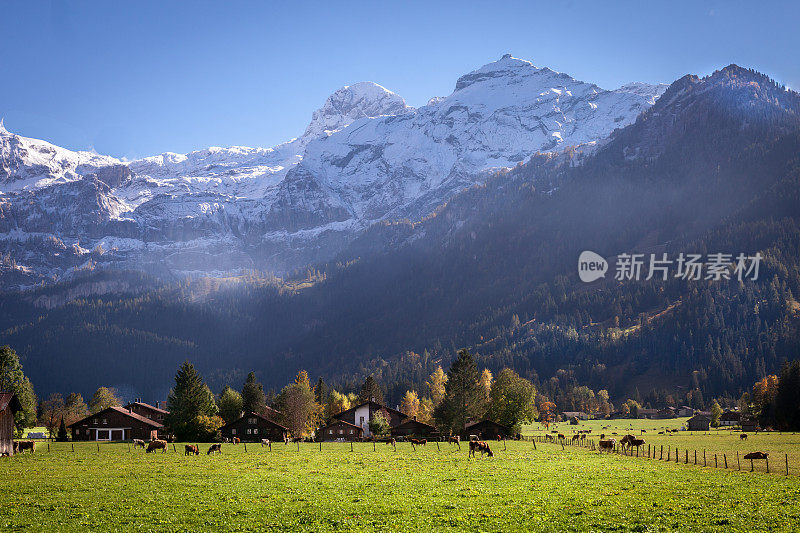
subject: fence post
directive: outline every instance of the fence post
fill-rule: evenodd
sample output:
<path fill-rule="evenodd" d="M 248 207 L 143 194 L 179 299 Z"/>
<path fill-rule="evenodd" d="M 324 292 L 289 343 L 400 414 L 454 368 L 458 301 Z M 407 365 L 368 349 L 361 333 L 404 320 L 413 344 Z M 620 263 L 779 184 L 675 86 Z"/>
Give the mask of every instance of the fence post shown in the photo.
<path fill-rule="evenodd" d="M 715 462 L 715 468 L 718 468 L 717 454 L 715 452 L 714 456 Z"/>
<path fill-rule="evenodd" d="M 737 452 L 737 468 L 740 472 L 741 470 L 739 454 L 738 449 Z"/>
<path fill-rule="evenodd" d="M 350 441 L 351 447 L 351 453 L 353 450 L 353 441 Z M 298 450 L 299 448 L 299 442 L 298 444 Z"/>
<path fill-rule="evenodd" d="M 176 452 L 176 448 L 174 442 L 173 444 L 173 452 L 177 453 Z M 246 448 L 246 445 L 245 446 Z"/>
<path fill-rule="evenodd" d="M 768 457 L 765 458 L 766 464 L 766 469 L 767 473 L 770 473 L 769 466 L 769 464 Z"/>
<path fill-rule="evenodd" d="M 708 466 L 707 465 L 706 458 L 706 452 L 704 448 L 703 453 L 703 457 L 704 467 Z"/>
<path fill-rule="evenodd" d="M 47 451 L 50 452 L 50 444 L 48 441 L 47 446 Z"/>
<path fill-rule="evenodd" d="M 74 454 L 74 443 L 72 443 L 72 451 Z"/>
<path fill-rule="evenodd" d="M 788 452 L 786 455 L 785 453 L 785 458 L 786 474 L 788 477 L 789 473 L 788 456 Z"/>
<path fill-rule="evenodd" d="M 246 442 L 244 442 L 243 444 L 244 446 L 244 450 L 246 454 L 247 451 Z"/>
<path fill-rule="evenodd" d="M 533 442 L 535 452 L 537 448 L 536 447 L 536 442 L 535 439 Z"/>
<path fill-rule="evenodd" d="M 688 450 L 689 449 L 685 450 L 685 464 L 688 464 Z"/>
<path fill-rule="evenodd" d="M 100 452 L 99 443 L 97 443 L 97 450 L 98 454 Z"/>
<path fill-rule="evenodd" d="M 697 465 L 697 452 L 698 451 L 694 450 L 694 465 Z"/>
<path fill-rule="evenodd" d="M 322 442 L 320 439 L 319 444 L 320 453 L 322 450 Z"/>
<path fill-rule="evenodd" d="M 375 453 L 376 449 L 376 445 L 374 439 L 373 441 L 373 450 Z"/>
<path fill-rule="evenodd" d="M 728 468 L 726 454 L 723 453 L 724 462 L 724 466 L 726 470 Z"/>

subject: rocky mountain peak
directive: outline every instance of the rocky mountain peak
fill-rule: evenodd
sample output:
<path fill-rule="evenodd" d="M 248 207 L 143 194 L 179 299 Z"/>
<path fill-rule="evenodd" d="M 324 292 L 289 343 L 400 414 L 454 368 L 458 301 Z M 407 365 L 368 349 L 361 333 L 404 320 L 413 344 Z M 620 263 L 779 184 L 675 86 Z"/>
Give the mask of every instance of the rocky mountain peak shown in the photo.
<path fill-rule="evenodd" d="M 332 133 L 342 129 L 356 120 L 363 118 L 371 118 L 386 115 L 396 115 L 405 113 L 414 109 L 406 105 L 402 97 L 373 82 L 360 82 L 339 89 L 329 96 L 324 105 L 313 113 L 312 119 L 303 136 L 305 138 L 314 138 Z"/>

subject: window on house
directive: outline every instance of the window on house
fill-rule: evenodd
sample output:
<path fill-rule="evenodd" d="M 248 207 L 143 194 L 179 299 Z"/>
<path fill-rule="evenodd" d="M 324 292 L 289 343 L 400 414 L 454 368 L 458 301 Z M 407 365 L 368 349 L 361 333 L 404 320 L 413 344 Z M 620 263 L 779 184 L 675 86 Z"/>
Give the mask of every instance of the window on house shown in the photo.
<path fill-rule="evenodd" d="M 353 430 L 351 428 L 350 430 L 350 434 L 352 435 L 353 434 Z"/>
<path fill-rule="evenodd" d="M 94 419 L 93 422 L 93 424 L 96 424 L 94 425 L 98 424 L 98 420 L 96 419 Z"/>
<path fill-rule="evenodd" d="M 248 428 L 247 430 L 247 434 L 252 434 L 252 429 Z"/>
<path fill-rule="evenodd" d="M 234 436 L 237 432 L 237 430 L 236 429 L 232 429 L 231 432 Z"/>
<path fill-rule="evenodd" d="M 107 419 L 104 418 L 102 421 L 104 425 L 107 425 Z"/>
<path fill-rule="evenodd" d="M 249 418 L 248 421 L 248 423 L 252 424 L 256 424 L 257 423 L 257 419 L 255 418 Z"/>
<path fill-rule="evenodd" d="M 329 435 L 332 435 L 333 434 L 333 430 L 329 430 Z"/>
<path fill-rule="evenodd" d="M 254 428 L 253 430 L 253 434 L 258 434 L 259 432 L 258 428 Z"/>
<path fill-rule="evenodd" d="M 76 429 L 74 430 L 76 435 L 78 435 L 80 432 L 80 430 L 78 429 Z"/>
<path fill-rule="evenodd" d="M 339 433 L 340 435 L 344 434 L 344 431 L 341 429 L 340 428 Z"/>

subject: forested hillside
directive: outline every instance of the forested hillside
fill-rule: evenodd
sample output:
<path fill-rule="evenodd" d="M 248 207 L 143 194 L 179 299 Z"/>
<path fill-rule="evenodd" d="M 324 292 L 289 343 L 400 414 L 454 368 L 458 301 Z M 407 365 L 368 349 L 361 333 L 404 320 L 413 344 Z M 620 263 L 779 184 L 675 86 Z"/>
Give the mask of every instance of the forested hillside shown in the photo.
<path fill-rule="evenodd" d="M 495 371 L 509 365 L 554 396 L 575 383 L 606 390 L 617 400 L 633 394 L 687 398 L 736 397 L 766 373 L 775 373 L 784 360 L 797 358 L 800 348 L 798 301 L 800 290 L 800 97 L 753 71 L 731 66 L 706 78 L 687 76 L 675 82 L 647 112 L 599 146 L 584 146 L 559 155 L 542 154 L 459 195 L 424 221 L 378 224 L 336 261 L 285 280 L 259 276 L 233 282 L 201 280 L 164 287 L 140 274 L 89 272 L 67 283 L 0 298 L 1 343 L 10 343 L 23 357 L 26 371 L 39 391 L 72 390 L 89 391 L 104 383 L 145 396 L 164 397 L 175 368 L 187 357 L 217 386 L 240 382 L 248 370 L 256 370 L 267 386 L 281 386 L 301 368 L 344 386 L 374 372 L 394 403 L 407 388 L 419 389 L 436 364 L 449 362 L 458 347 L 471 346 L 481 364 Z M 577 277 L 577 257 L 585 249 L 611 259 L 622 253 L 761 253 L 764 257 L 757 280 L 690 281 L 686 280 L 614 281 L 613 267 L 604 280 L 585 285 Z"/>

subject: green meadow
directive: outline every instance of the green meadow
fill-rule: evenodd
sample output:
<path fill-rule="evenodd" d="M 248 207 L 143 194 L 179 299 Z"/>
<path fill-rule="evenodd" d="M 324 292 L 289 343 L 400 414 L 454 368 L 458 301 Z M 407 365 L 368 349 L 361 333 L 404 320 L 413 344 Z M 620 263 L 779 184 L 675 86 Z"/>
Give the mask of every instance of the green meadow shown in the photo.
<path fill-rule="evenodd" d="M 349 444 L 333 443 L 289 445 L 274 445 L 272 450 L 255 445 L 223 445 L 223 455 L 206 456 L 207 445 L 201 445 L 202 455 L 185 457 L 180 443 L 164 454 L 146 454 L 119 444 L 76 443 L 74 453 L 69 442 L 37 446 L 37 452 L 0 460 L 0 530 L 5 531 L 420 531 L 459 530 L 482 531 L 715 531 L 796 530 L 800 527 L 800 477 L 700 467 L 597 453 L 581 448 L 525 442 L 491 443 L 495 456 L 468 460 L 467 447 L 429 444 L 413 450 L 410 444 L 399 443 L 396 450 L 385 444 L 356 443 L 352 452 Z"/>
<path fill-rule="evenodd" d="M 786 474 L 786 465 L 790 475 L 800 476 L 800 433 L 764 432 L 748 433 L 746 441 L 740 438 L 742 433 L 739 429 L 722 428 L 701 432 L 686 431 L 668 432 L 685 426 L 687 418 L 658 420 L 638 419 L 600 420 L 581 421 L 579 425 L 564 423 L 554 424 L 547 430 L 541 425 L 525 426 L 523 433 L 528 436 L 543 435 L 553 430 L 557 430 L 569 439 L 576 431 L 591 430 L 590 437 L 597 441 L 602 433 L 607 437 L 619 439 L 629 433 L 646 441 L 639 453 L 646 455 L 649 444 L 652 455 L 657 447 L 657 457 L 664 457 L 668 455 L 673 458 L 676 448 L 679 455 L 679 462 L 684 463 L 688 455 L 689 462 L 693 464 L 696 451 L 699 464 L 705 451 L 707 465 L 714 465 L 714 455 L 719 467 L 723 468 L 727 459 L 728 469 L 743 469 L 767 472 L 767 461 L 756 461 L 752 464 L 742 458 L 747 452 L 762 451 L 769 454 L 769 469 L 771 473 Z"/>

